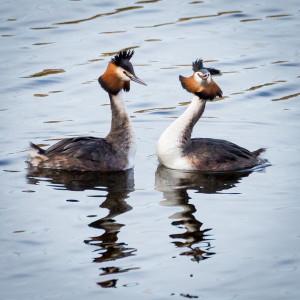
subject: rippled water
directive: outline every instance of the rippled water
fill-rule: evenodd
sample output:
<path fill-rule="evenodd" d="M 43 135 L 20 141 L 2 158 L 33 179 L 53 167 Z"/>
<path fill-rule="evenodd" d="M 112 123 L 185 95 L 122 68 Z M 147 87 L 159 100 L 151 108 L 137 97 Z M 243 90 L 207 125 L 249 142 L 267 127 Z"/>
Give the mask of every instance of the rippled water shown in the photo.
<path fill-rule="evenodd" d="M 1 122 L 1 200 L 0 205 L 1 221 L 1 278 L 0 299 L 180 299 L 187 298 L 210 299 L 299 299 L 299 207 L 299 151 L 300 71 L 299 48 L 300 11 L 298 1 L 179 1 L 174 0 L 130 1 L 18 1 L 1 1 L 1 34 L 0 38 L 1 94 L 0 110 Z M 147 87 L 132 84 L 130 93 L 124 95 L 138 137 L 138 150 L 135 170 L 108 175 L 50 172 L 32 173 L 26 166 L 28 141 L 47 146 L 62 138 L 88 135 L 105 136 L 110 127 L 110 109 L 108 96 L 98 85 L 97 78 L 104 71 L 111 56 L 123 48 L 136 49 L 133 61 L 137 75 L 147 83 Z M 178 75 L 191 76 L 191 62 L 201 56 L 208 65 L 222 70 L 223 76 L 214 78 L 226 95 L 222 101 L 208 103 L 205 113 L 194 130 L 194 136 L 224 138 L 252 150 L 262 147 L 268 148 L 265 156 L 273 166 L 255 172 L 216 174 L 192 174 L 158 167 L 155 149 L 156 142 L 164 128 L 185 109 L 192 97 L 179 86 Z"/>

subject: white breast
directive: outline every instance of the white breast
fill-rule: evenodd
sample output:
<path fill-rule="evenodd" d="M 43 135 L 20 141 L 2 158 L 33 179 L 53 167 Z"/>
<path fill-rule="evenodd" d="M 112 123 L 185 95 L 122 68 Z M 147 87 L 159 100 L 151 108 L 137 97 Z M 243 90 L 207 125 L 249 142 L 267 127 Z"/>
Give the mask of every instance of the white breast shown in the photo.
<path fill-rule="evenodd" d="M 184 113 L 173 122 L 163 133 L 159 139 L 157 145 L 157 155 L 160 162 L 162 164 L 169 168 L 175 169 L 188 170 L 193 170 L 192 166 L 189 161 L 187 157 L 183 154 L 183 145 L 182 143 L 186 128 L 190 125 L 191 121 L 205 106 L 205 102 L 199 101 L 199 97 L 194 96 L 192 101 Z"/>
<path fill-rule="evenodd" d="M 191 170 L 191 167 L 187 159 L 182 155 L 181 150 L 179 137 L 181 136 L 180 132 L 180 128 L 175 128 L 174 123 L 166 129 L 158 140 L 156 152 L 160 163 L 164 165 L 169 168 L 178 169 Z"/>

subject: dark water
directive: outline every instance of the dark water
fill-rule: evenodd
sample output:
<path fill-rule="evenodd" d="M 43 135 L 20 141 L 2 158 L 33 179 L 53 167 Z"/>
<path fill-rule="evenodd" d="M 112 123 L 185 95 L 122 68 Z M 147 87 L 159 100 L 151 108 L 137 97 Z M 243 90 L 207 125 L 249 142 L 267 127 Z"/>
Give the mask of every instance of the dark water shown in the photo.
<path fill-rule="evenodd" d="M 0 71 L 1 81 L 1 149 L 0 256 L 1 268 L 0 299 L 264 299 L 300 299 L 299 248 L 299 183 L 300 151 L 299 126 L 300 76 L 299 5 L 298 1 L 117 1 L 1 1 Z M 47 146 L 62 138 L 88 135 L 105 136 L 110 127 L 110 110 L 108 96 L 98 85 L 97 78 L 105 69 L 111 55 L 125 48 L 136 49 L 133 61 L 137 75 L 147 83 L 147 87 L 132 84 L 130 93 L 124 95 L 138 137 L 138 150 L 135 170 L 108 175 L 53 172 L 34 173 L 26 169 L 26 152 L 29 141 Z M 178 75 L 191 76 L 191 62 L 201 56 L 210 66 L 223 70 L 223 76 L 214 78 L 227 96 L 221 101 L 208 104 L 203 117 L 195 128 L 194 136 L 227 139 L 251 150 L 267 147 L 265 157 L 272 163 L 270 167 L 252 172 L 233 174 L 191 174 L 158 167 L 155 149 L 157 139 L 172 120 L 183 112 L 192 97 L 179 86 Z"/>

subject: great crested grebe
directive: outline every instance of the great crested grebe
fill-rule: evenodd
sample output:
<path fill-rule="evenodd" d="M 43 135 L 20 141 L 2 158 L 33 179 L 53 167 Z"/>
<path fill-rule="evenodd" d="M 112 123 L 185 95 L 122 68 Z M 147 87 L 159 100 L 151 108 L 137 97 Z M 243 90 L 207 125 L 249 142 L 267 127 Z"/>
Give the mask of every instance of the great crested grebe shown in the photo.
<path fill-rule="evenodd" d="M 81 171 L 114 171 L 130 169 L 134 166 L 134 159 L 136 151 L 136 143 L 132 125 L 124 103 L 121 96 L 123 90 L 127 92 L 130 90 L 130 80 L 146 85 L 143 81 L 136 76 L 130 60 L 134 53 L 134 51 L 123 50 L 112 58 L 105 72 L 98 80 L 101 86 L 109 95 L 112 114 L 110 133 L 104 138 L 88 137 L 80 137 L 64 139 L 45 150 L 31 143 L 28 162 L 30 166 L 41 168 Z"/>
<path fill-rule="evenodd" d="M 194 95 L 191 103 L 184 113 L 173 122 L 163 133 L 159 139 L 157 145 L 157 155 L 160 163 L 165 166 L 172 169 L 207 171 L 220 171 L 239 170 L 253 167 L 262 163 L 264 161 L 257 156 L 266 150 L 262 148 L 252 152 L 235 144 L 225 140 L 208 138 L 199 138 L 191 139 L 192 129 L 202 115 L 205 109 L 206 101 L 215 99 L 217 97 L 222 97 L 222 92 L 218 85 L 212 80 L 211 75 L 222 74 L 219 70 L 211 68 L 204 68 L 202 59 L 197 59 L 193 64 L 193 68 L 194 74 L 190 77 L 179 76 L 182 87 Z"/>

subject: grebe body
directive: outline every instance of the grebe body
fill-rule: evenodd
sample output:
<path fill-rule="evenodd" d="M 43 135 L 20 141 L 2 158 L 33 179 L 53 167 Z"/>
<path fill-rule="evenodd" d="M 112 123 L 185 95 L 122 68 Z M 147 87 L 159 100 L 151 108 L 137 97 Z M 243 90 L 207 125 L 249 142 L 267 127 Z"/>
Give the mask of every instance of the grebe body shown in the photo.
<path fill-rule="evenodd" d="M 168 168 L 193 171 L 225 171 L 246 169 L 251 168 L 262 163 L 262 160 L 258 156 L 265 150 L 261 148 L 253 152 L 228 141 L 220 139 L 204 138 L 191 138 L 193 128 L 202 115 L 205 109 L 206 102 L 222 96 L 222 92 L 218 85 L 212 80 L 211 75 L 221 74 L 221 71 L 211 68 L 203 68 L 203 60 L 196 60 L 193 64 L 194 75 L 188 78 L 179 76 L 183 88 L 194 95 L 190 104 L 183 114 L 174 121 L 163 133 L 159 139 L 157 145 L 157 155 L 160 163 Z"/>
<path fill-rule="evenodd" d="M 89 137 L 80 137 L 64 139 L 45 150 L 32 143 L 30 145 L 28 162 L 30 166 L 40 168 L 58 169 L 80 171 L 114 171 L 125 170 L 133 168 L 136 149 L 136 140 L 130 118 L 127 112 L 126 106 L 122 98 L 122 90 L 130 91 L 130 80 L 146 85 L 143 81 L 136 77 L 130 60 L 134 52 L 132 51 L 122 51 L 112 59 L 103 75 L 99 77 L 98 81 L 101 86 L 109 95 L 112 113 L 111 128 L 109 133 L 105 138 Z"/>

